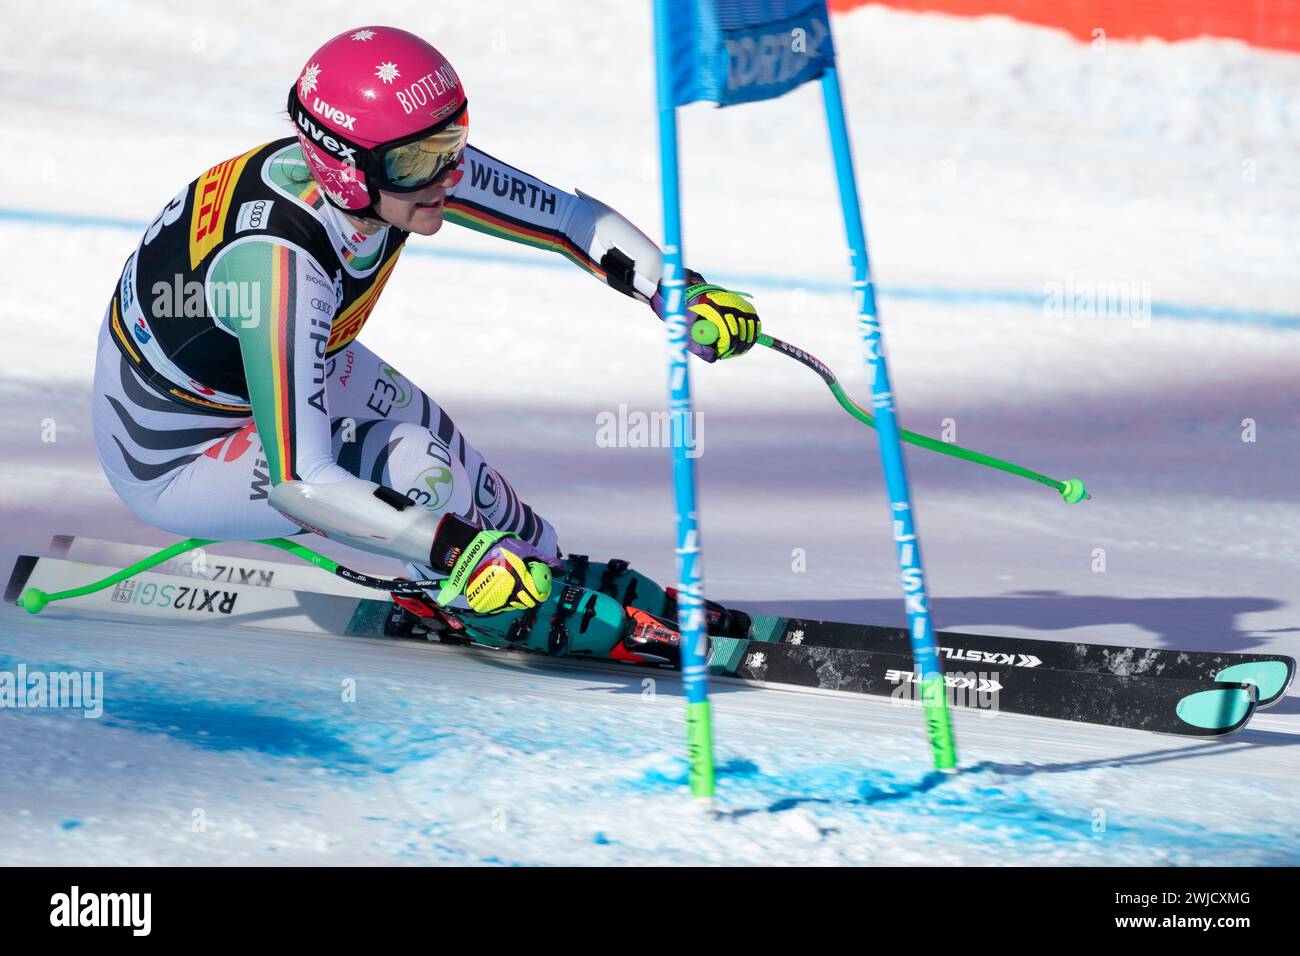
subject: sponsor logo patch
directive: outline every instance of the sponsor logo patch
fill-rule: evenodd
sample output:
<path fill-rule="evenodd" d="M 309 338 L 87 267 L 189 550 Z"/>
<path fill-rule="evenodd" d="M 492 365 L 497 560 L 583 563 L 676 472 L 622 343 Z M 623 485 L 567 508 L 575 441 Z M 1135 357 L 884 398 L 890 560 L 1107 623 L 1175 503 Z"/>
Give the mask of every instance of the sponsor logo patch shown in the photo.
<path fill-rule="evenodd" d="M 409 498 L 433 512 L 439 512 L 448 504 L 455 489 L 455 475 L 452 467 L 452 459 L 450 451 L 438 441 L 432 441 L 427 445 L 426 455 L 435 461 L 417 474 L 412 487 L 406 493 Z"/>
<path fill-rule="evenodd" d="M 221 243 L 224 233 L 234 186 L 251 156 L 262 147 L 257 147 L 242 155 L 222 163 L 206 171 L 195 183 L 189 242 L 190 267 L 193 271 L 207 255 Z"/>
<path fill-rule="evenodd" d="M 250 449 L 257 438 L 255 430 L 255 424 L 249 424 L 234 434 L 219 439 L 204 452 L 205 456 L 218 461 L 230 462 L 238 460 Z"/>
<path fill-rule="evenodd" d="M 483 511 L 491 512 L 497 502 L 499 494 L 499 488 L 496 476 L 486 464 L 480 464 L 476 485 L 476 492 L 475 496 L 476 504 Z"/>
<path fill-rule="evenodd" d="M 437 98 L 444 95 L 450 90 L 460 86 L 459 79 L 449 66 L 444 66 L 436 71 L 427 73 L 405 88 L 395 91 L 395 96 L 407 115 L 422 107 L 427 106 Z"/>
<path fill-rule="evenodd" d="M 266 229 L 274 200 L 254 200 L 241 204 L 236 221 L 236 232 Z"/>
<path fill-rule="evenodd" d="M 378 297 L 389 277 L 398 257 L 395 252 L 385 263 L 371 281 L 369 288 L 354 298 L 342 312 L 338 314 L 331 328 L 331 337 L 326 350 L 331 353 L 347 345 L 357 337 L 373 309 Z M 343 302 L 343 283 L 341 269 L 336 274 L 336 299 L 341 307 Z"/>

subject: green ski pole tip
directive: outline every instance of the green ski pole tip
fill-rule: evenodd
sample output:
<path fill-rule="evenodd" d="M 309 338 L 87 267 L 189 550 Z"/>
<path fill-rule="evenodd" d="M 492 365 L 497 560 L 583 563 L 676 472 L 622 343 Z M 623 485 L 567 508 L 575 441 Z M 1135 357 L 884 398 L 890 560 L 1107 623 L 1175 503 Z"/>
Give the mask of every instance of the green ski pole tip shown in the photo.
<path fill-rule="evenodd" d="M 720 336 L 717 329 L 712 323 L 702 319 L 695 321 L 690 330 L 691 337 L 696 344 L 707 346 L 715 344 Z"/>
<path fill-rule="evenodd" d="M 43 610 L 49 602 L 49 597 L 47 593 L 37 588 L 27 588 L 20 595 L 17 604 L 31 614 L 36 614 Z"/>
<path fill-rule="evenodd" d="M 1073 504 L 1091 497 L 1087 493 L 1084 483 L 1080 479 L 1074 478 L 1066 480 L 1059 491 L 1066 503 Z"/>

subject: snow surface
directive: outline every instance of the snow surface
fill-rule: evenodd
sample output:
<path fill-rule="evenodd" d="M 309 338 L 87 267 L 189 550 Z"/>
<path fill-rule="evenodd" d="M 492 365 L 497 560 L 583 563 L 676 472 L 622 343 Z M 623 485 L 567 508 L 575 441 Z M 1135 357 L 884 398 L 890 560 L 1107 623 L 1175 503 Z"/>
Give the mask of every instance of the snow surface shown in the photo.
<path fill-rule="evenodd" d="M 1056 475 L 1084 477 L 1095 498 L 1072 509 L 1036 485 L 922 452 L 908 456 L 937 620 L 946 629 L 1299 655 L 1300 509 L 1300 58 L 1223 41 L 1112 43 L 1098 51 L 1045 28 L 866 8 L 835 20 L 861 187 L 903 425 L 935 435 L 951 420 L 958 442 Z M 721 821 L 684 818 L 681 707 L 670 679 L 650 701 L 630 676 L 412 646 L 33 619 L 0 611 L 0 664 L 104 669 L 111 699 L 102 721 L 63 712 L 1 712 L 0 754 L 15 771 L 0 786 L 0 862 L 947 862 L 1300 863 L 1299 700 L 1292 695 L 1228 742 L 1212 744 L 1008 717 L 958 719 L 964 773 L 938 782 L 929 772 L 917 713 L 874 701 L 722 686 L 716 695 Z M 0 385 L 0 559 L 43 549 L 54 531 L 164 543 L 119 504 L 97 469 L 86 409 L 95 333 L 122 262 L 157 209 L 204 167 L 285 132 L 283 93 L 317 39 L 354 25 L 355 4 L 312 3 L 311 28 L 287 6 L 236 2 L 205 8 L 136 1 L 117 4 L 51 3 L 16 10 L 0 43 L 0 103 L 25 148 L 0 170 L 0 317 L 10 341 Z M 663 449 L 597 447 L 597 413 L 664 406 L 662 330 L 645 313 L 555 258 L 450 228 L 434 240 L 414 240 L 363 337 L 440 401 L 479 447 L 559 529 L 566 549 L 625 557 L 662 581 L 672 578 L 671 492 Z M 700 471 L 708 594 L 755 608 L 880 623 L 903 618 L 873 436 L 841 412 L 813 374 L 773 354 L 693 372 L 705 426 Z M 478 145 L 565 188 L 580 186 L 659 234 L 648 4 L 605 3 L 557 16 L 554 4 L 462 5 L 368 4 L 367 15 L 436 38 L 468 84 Z M 682 111 L 688 262 L 755 293 L 769 330 L 828 361 L 855 394 L 864 387 L 818 93 L 812 86 L 772 104 Z M 1153 318 L 1053 318 L 1040 307 L 1049 282 L 1126 282 L 1151 291 Z M 358 679 L 358 703 L 340 704 L 340 680 Z M 207 811 L 208 831 L 191 833 L 192 809 Z"/>
<path fill-rule="evenodd" d="M 1300 862 L 1300 826 L 1293 789 L 1300 765 L 1291 719 L 1262 716 L 1241 736 L 1214 743 L 1013 717 L 959 714 L 956 733 L 966 758 L 958 776 L 935 774 L 927 760 L 918 711 L 877 701 L 724 684 L 714 687 L 719 783 L 714 818 L 694 810 L 685 796 L 683 707 L 676 680 L 639 671 L 599 671 L 506 653 L 472 652 L 418 644 L 98 623 L 89 638 L 81 621 L 46 619 L 16 627 L 17 609 L 6 607 L 0 620 L 11 637 L 0 665 L 103 670 L 108 704 L 99 721 L 68 711 L 32 711 L 4 718 L 20 730 L 0 737 L 4 765 L 23 768 L 21 783 L 0 789 L 0 830 L 7 861 L 37 863 L 784 864 L 1279 864 Z M 355 688 L 355 703 L 344 702 L 345 681 Z"/>

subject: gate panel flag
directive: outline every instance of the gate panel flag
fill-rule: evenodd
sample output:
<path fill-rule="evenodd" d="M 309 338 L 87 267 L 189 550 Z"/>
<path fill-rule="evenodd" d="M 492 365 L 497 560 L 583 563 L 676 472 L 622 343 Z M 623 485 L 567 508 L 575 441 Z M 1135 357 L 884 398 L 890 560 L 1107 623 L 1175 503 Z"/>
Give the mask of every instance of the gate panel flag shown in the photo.
<path fill-rule="evenodd" d="M 818 77 L 833 64 L 834 56 L 826 0 L 668 0 L 673 28 L 670 38 L 672 106 L 680 106 L 700 100 L 726 106 L 778 97 L 801 84 Z"/>

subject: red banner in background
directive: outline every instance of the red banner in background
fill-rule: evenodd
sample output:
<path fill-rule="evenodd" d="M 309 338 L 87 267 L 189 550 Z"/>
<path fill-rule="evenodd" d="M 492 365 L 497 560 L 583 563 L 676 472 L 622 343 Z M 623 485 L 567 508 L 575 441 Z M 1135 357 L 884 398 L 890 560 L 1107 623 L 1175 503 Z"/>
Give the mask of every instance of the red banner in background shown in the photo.
<path fill-rule="evenodd" d="M 1147 37 L 1180 40 L 1204 36 L 1236 38 L 1255 46 L 1300 52 L 1300 0 L 1119 0 L 830 0 L 831 10 L 844 11 L 876 1 L 897 9 L 938 12 L 966 16 L 1001 14 L 1027 22 L 1064 29 L 1081 40 L 1092 41 L 1095 29 L 1103 29 L 1108 39 L 1129 39 Z"/>

